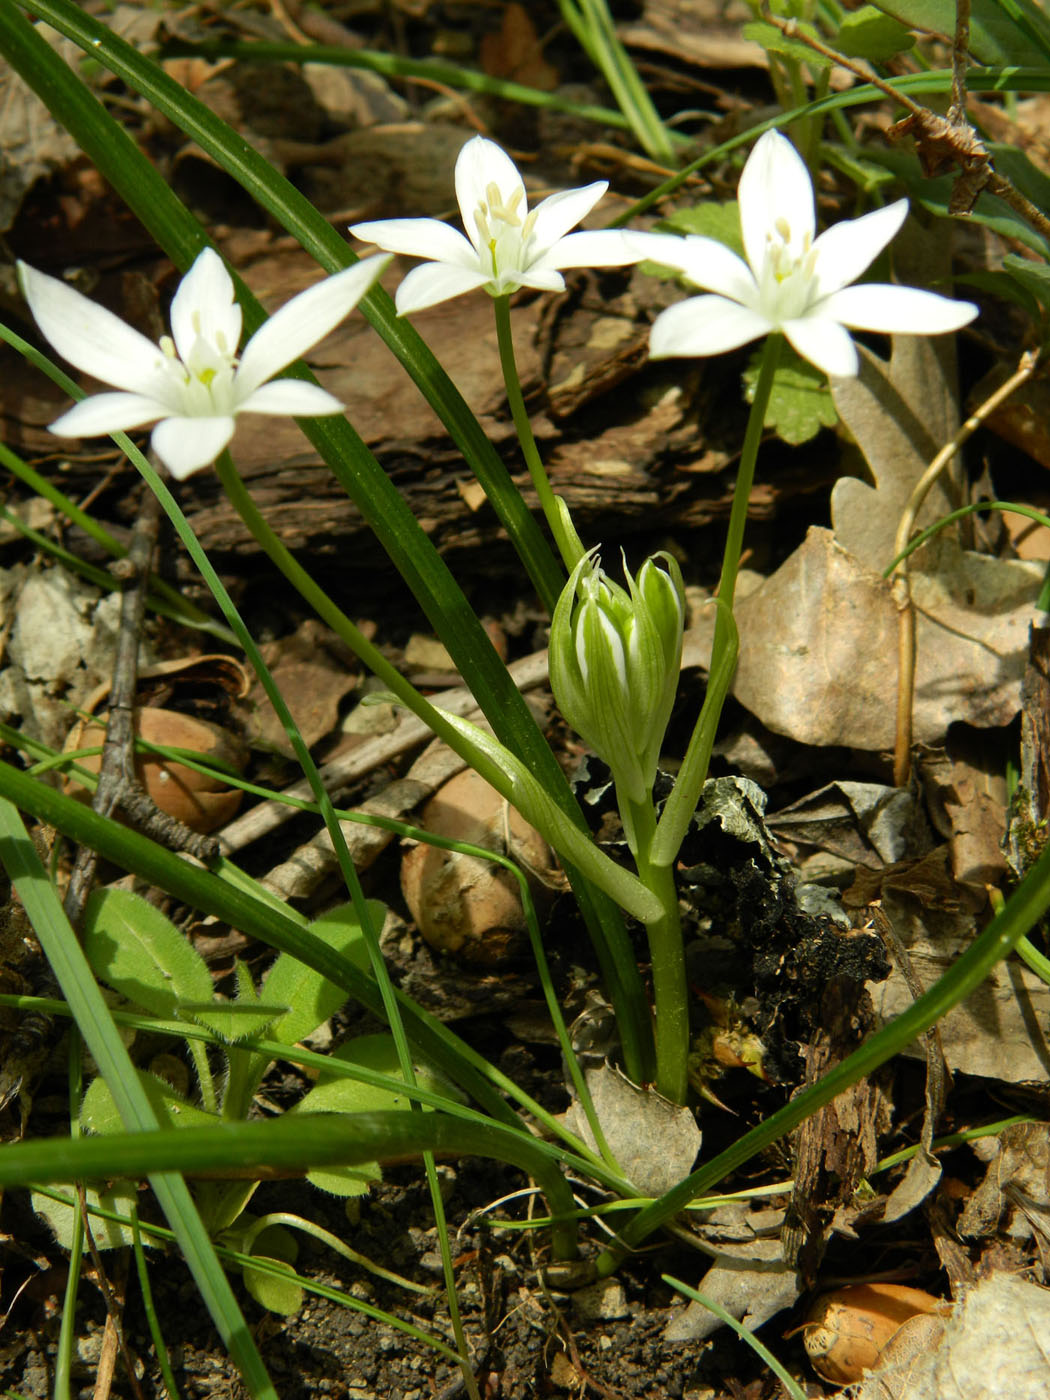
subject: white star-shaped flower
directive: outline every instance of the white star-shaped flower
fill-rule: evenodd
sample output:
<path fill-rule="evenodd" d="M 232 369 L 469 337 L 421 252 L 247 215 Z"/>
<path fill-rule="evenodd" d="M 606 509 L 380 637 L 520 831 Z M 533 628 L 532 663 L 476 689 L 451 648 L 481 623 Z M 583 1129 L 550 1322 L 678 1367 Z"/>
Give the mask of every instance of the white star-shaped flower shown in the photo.
<path fill-rule="evenodd" d="M 229 274 L 218 253 L 205 248 L 181 282 L 171 305 L 171 332 L 158 345 L 63 282 L 19 262 L 21 288 L 42 333 L 65 360 L 117 390 L 86 397 L 50 426 L 59 436 L 88 437 L 136 428 L 159 419 L 150 443 L 173 476 L 182 479 L 212 462 L 233 437 L 236 415 L 247 412 L 275 415 L 319 416 L 343 412 L 343 404 L 321 387 L 290 378 L 267 382 L 327 334 L 356 306 L 389 261 L 386 257 L 369 259 L 327 278 L 291 299 L 261 326 L 237 357 L 243 319 Z"/>
<path fill-rule="evenodd" d="M 938 334 L 958 330 L 979 314 L 976 306 L 922 290 L 884 284 L 849 285 L 862 274 L 903 225 L 909 203 L 904 199 L 853 220 L 842 221 L 816 237 L 814 190 L 805 164 L 787 139 L 771 129 L 758 140 L 742 172 L 737 195 L 746 262 L 721 243 L 707 237 L 644 233 L 629 235 L 641 254 L 682 271 L 690 282 L 709 293 L 671 306 L 655 318 L 649 344 L 652 357 L 703 356 L 729 351 L 771 332 L 782 332 L 800 355 L 829 375 L 848 376 L 858 373 L 858 355 L 846 327 L 885 333 Z"/>
<path fill-rule="evenodd" d="M 352 234 L 389 252 L 427 258 L 429 263 L 412 270 L 401 283 L 395 297 L 398 314 L 418 311 L 479 287 L 498 298 L 524 286 L 556 292 L 565 289 L 560 269 L 624 265 L 639 261 L 646 253 L 634 251 L 625 233 L 615 230 L 568 232 L 593 208 L 609 186 L 603 181 L 551 195 L 530 212 L 522 176 L 507 154 L 493 142 L 477 135 L 464 145 L 455 164 L 455 187 L 466 236 L 439 220 L 420 218 L 371 221 L 350 226 Z"/>

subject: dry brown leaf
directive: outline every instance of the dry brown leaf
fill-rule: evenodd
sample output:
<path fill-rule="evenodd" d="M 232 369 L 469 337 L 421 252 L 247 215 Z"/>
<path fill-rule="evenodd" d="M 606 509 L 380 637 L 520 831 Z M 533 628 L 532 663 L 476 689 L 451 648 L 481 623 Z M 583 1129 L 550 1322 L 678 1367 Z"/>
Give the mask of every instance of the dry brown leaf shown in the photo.
<path fill-rule="evenodd" d="M 893 748 L 897 683 L 897 613 L 889 584 L 835 540 L 829 531 L 813 527 L 802 544 L 756 592 L 741 601 L 736 611 L 742 646 L 733 688 L 737 699 L 769 729 L 813 746 L 840 745 L 875 751 Z M 914 733 L 917 743 L 938 744 L 955 719 L 984 727 L 1009 723 L 1019 708 L 1029 626 L 1042 575 L 1037 565 L 974 554 L 952 545 L 941 554 L 942 571 L 935 575 L 913 574 L 913 593 L 918 611 Z"/>
<path fill-rule="evenodd" d="M 701 1134 L 692 1111 L 674 1104 L 652 1089 L 635 1085 L 618 1070 L 606 1065 L 585 1069 L 586 1082 L 601 1126 L 609 1146 L 629 1181 L 644 1195 L 660 1196 L 680 1182 L 691 1170 L 701 1147 Z M 596 1143 L 578 1102 L 574 1102 L 566 1114 L 567 1125 L 595 1149 Z"/>
<path fill-rule="evenodd" d="M 998 964 L 978 989 L 937 1023 L 949 1070 L 1011 1083 L 1045 1082 L 1050 1056 L 1050 1046 L 1045 1029 L 1050 1022 L 1050 987 L 1015 958 Z M 883 887 L 883 906 L 908 953 L 915 974 L 924 991 L 929 989 L 971 945 L 977 933 L 977 920 L 972 912 L 939 910 L 928 900 L 902 895 Z M 876 1011 L 886 1021 L 912 1006 L 913 998 L 899 971 L 894 969 L 887 980 L 870 989 Z"/>
<path fill-rule="evenodd" d="M 982 1281 L 968 1293 L 945 1324 L 944 1333 L 935 1344 L 920 1335 L 907 1354 L 897 1354 L 848 1393 L 856 1400 L 1013 1400 L 1046 1400 L 1050 1370 L 1050 1291 L 1003 1273 Z"/>

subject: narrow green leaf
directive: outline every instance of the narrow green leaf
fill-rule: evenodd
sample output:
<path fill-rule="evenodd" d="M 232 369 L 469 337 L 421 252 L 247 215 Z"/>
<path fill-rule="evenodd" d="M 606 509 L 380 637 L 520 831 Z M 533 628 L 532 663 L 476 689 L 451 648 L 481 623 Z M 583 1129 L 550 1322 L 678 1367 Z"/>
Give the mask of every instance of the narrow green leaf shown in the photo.
<path fill-rule="evenodd" d="M 181 1135 L 157 1133 L 158 1122 L 79 944 L 15 807 L 8 800 L 0 800 L 0 859 L 14 885 L 87 1046 L 117 1101 L 125 1125 L 139 1142 L 167 1143 Z M 169 1171 L 167 1162 L 159 1161 L 150 1170 L 152 1188 L 173 1229 L 204 1302 L 251 1395 L 258 1400 L 279 1400 L 199 1217 L 185 1182 Z M 63 1147 L 45 1143 L 45 1153 L 60 1160 Z M 66 1179 L 80 1174 L 71 1162 L 68 1171 L 58 1173 Z M 79 1143 L 108 1140 L 80 1138 Z"/>
<path fill-rule="evenodd" d="M 1029 0 L 971 0 L 969 49 L 983 64 L 1000 65 L 1031 63 L 1037 52 L 1050 59 L 1050 24 L 1045 13 Z M 874 0 L 877 7 L 910 28 L 939 34 L 949 39 L 954 35 L 956 22 L 956 0 Z"/>

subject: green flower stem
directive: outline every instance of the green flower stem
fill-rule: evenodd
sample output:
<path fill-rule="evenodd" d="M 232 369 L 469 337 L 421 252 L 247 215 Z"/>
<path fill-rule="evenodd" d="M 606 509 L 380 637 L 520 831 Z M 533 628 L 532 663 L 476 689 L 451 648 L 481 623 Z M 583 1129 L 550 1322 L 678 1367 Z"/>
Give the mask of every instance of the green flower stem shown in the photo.
<path fill-rule="evenodd" d="M 685 1103 L 687 1087 L 687 1063 L 689 1048 L 689 1008 L 679 904 L 672 865 L 653 863 L 651 854 L 656 831 L 656 818 L 651 799 L 641 803 L 631 803 L 625 798 L 637 848 L 635 856 L 639 877 L 660 902 L 661 914 L 646 924 L 652 971 L 657 1069 L 656 1086 L 665 1097 L 677 1104 Z"/>
<path fill-rule="evenodd" d="M 653 863 L 671 865 L 676 858 L 695 813 L 706 778 L 721 711 L 732 681 L 738 654 L 738 632 L 731 612 L 720 599 L 715 599 L 716 606 L 725 614 L 729 640 L 717 664 L 713 664 L 709 675 L 704 702 L 672 790 L 663 807 L 651 853 Z"/>
<path fill-rule="evenodd" d="M 720 607 L 716 621 L 709 674 L 716 674 L 733 642 L 725 611 L 731 616 L 747 518 L 747 513 L 760 443 L 782 341 L 780 334 L 772 334 L 767 338 L 763 351 L 759 374 L 748 420 L 732 504 L 718 592 L 718 596 L 725 609 Z"/>
<path fill-rule="evenodd" d="M 545 517 L 567 571 L 571 572 L 578 562 L 581 555 L 579 540 L 567 530 L 536 445 L 518 374 L 514 349 L 508 295 L 493 298 L 501 364 L 513 421 L 531 479 Z"/>
<path fill-rule="evenodd" d="M 738 650 L 738 636 L 733 614 L 736 583 L 743 546 L 749 500 L 765 418 L 783 338 L 776 334 L 767 337 L 748 421 L 734 493 L 716 605 L 717 611 L 706 697 L 672 793 L 666 803 L 653 846 L 652 859 L 658 864 L 672 865 L 683 840 L 703 788 L 721 713 L 732 681 Z"/>

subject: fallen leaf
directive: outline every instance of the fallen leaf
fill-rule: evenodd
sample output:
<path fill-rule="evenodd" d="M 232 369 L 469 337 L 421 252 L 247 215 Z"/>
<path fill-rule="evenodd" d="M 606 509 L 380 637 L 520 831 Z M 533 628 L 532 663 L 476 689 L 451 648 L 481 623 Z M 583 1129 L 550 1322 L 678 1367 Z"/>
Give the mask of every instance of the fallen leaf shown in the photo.
<path fill-rule="evenodd" d="M 893 748 L 897 684 L 897 611 L 888 582 L 839 543 L 828 530 L 813 527 L 802 544 L 758 590 L 741 601 L 736 611 L 742 646 L 733 688 L 737 699 L 769 729 L 812 746 L 839 745 L 877 751 Z M 979 727 L 1007 725 L 1019 708 L 1028 632 L 1043 573 L 1038 565 L 977 555 L 953 545 L 941 555 L 941 572 L 935 575 L 912 573 L 912 592 L 918 612 L 914 732 L 916 743 L 941 743 L 952 721 L 965 720 Z"/>
<path fill-rule="evenodd" d="M 674 1104 L 653 1089 L 636 1086 L 618 1070 L 606 1064 L 584 1070 L 585 1078 L 604 1135 L 624 1174 L 642 1195 L 658 1197 L 679 1183 L 691 1170 L 701 1147 L 701 1134 L 692 1110 Z M 566 1124 L 592 1148 L 597 1146 L 579 1102 L 574 1102 L 566 1114 Z"/>

